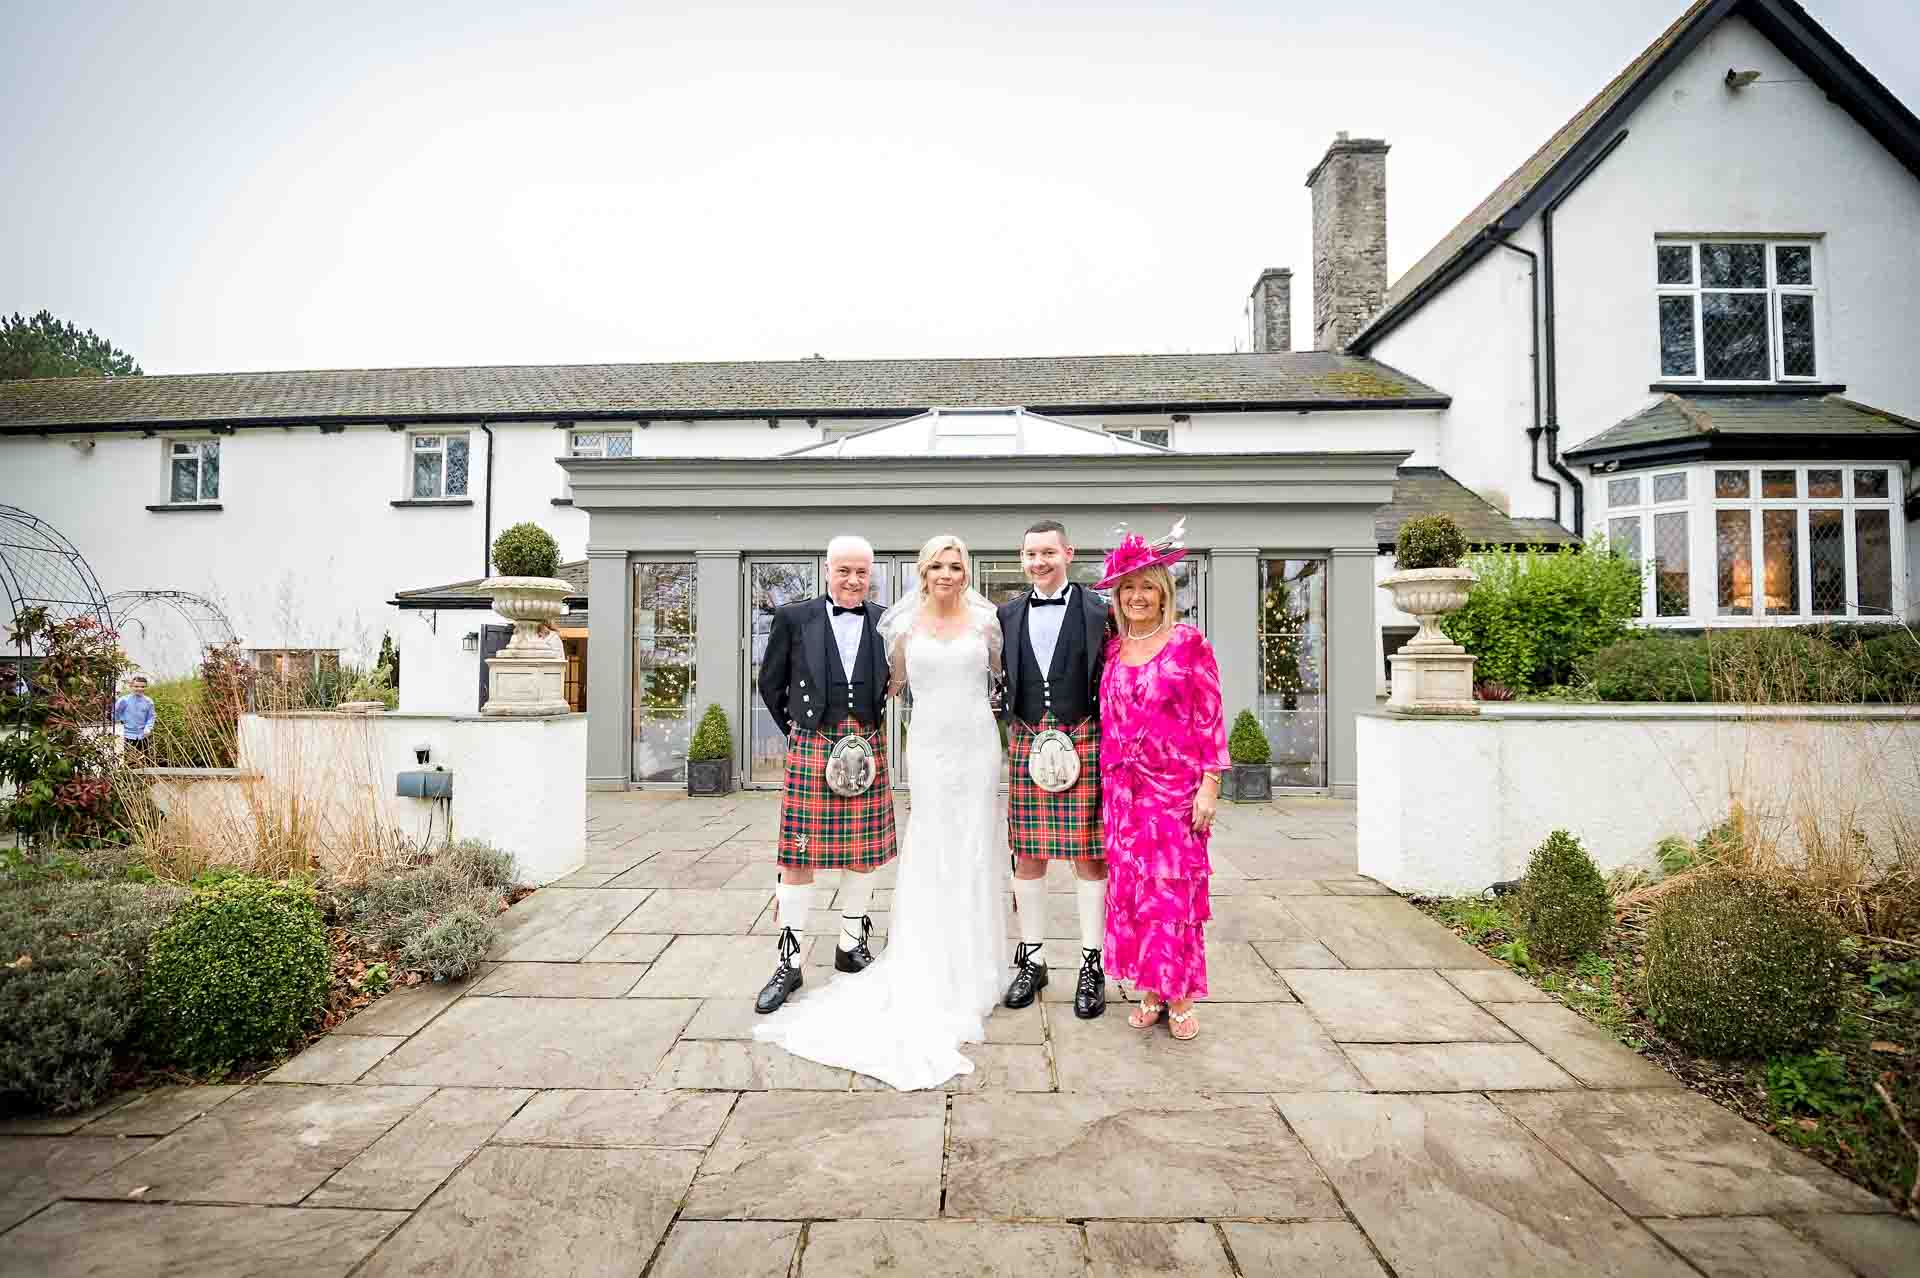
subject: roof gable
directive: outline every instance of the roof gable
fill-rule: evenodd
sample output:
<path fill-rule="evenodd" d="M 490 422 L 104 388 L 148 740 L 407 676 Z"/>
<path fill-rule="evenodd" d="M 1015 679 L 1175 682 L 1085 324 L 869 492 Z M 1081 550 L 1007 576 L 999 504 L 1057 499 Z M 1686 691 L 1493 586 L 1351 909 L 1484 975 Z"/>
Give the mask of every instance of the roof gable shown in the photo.
<path fill-rule="evenodd" d="M 1920 120 L 1793 0 L 1696 0 L 1668 28 L 1390 287 L 1381 310 L 1351 341 L 1347 349 L 1360 354 L 1412 314 L 1583 175 L 1616 142 L 1626 119 L 1722 20 L 1737 14 L 1749 21 L 1912 172 L 1920 178 Z"/>

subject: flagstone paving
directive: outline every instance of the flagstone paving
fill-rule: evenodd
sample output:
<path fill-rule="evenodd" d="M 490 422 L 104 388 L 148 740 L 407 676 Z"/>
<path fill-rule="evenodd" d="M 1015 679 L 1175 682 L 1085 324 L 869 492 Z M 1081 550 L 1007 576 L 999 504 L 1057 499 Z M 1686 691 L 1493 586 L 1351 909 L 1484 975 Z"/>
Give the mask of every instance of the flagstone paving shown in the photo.
<path fill-rule="evenodd" d="M 754 1042 L 751 999 L 773 965 L 773 795 L 705 800 L 594 794 L 583 868 L 509 911 L 488 966 L 468 983 L 398 990 L 253 1086 L 164 1087 L 75 1116 L 0 1123 L 0 1274 L 616 1274 L 663 1278 L 1006 1274 L 1098 1276 L 1677 1274 L 1910 1275 L 1920 1271 L 1920 1224 L 1697 1095 L 1355 871 L 1353 804 L 1295 796 L 1223 812 L 1216 834 L 1211 979 L 1200 1038 L 1187 1044 L 1125 1025 L 1126 991 L 1110 983 L 1110 1014 L 1084 1023 L 1070 1012 L 1077 943 L 1071 876 L 1051 875 L 1046 929 L 1056 977 L 1037 1006 L 991 1017 L 973 1072 L 938 1091 L 905 1094 Z M 800 999 L 841 978 L 831 967 L 837 874 L 821 874 Z M 893 872 L 877 875 L 875 948 L 884 948 Z"/>

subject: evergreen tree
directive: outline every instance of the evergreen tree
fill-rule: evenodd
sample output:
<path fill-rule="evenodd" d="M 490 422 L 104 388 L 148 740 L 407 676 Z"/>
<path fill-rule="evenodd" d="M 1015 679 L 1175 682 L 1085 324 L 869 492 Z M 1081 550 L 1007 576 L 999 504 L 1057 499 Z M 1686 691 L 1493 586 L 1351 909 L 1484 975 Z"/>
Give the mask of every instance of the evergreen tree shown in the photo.
<path fill-rule="evenodd" d="M 83 332 L 71 323 L 61 321 L 44 309 L 28 319 L 17 312 L 9 318 L 0 318 L 0 380 L 67 377 L 117 377 L 142 375 L 142 370 L 132 356 L 90 330 Z"/>

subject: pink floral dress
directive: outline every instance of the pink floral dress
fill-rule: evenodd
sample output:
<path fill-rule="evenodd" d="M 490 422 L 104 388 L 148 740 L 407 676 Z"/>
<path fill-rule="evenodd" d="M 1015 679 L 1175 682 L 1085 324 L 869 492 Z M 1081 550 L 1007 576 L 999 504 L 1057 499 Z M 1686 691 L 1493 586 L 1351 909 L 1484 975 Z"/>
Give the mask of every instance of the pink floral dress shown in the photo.
<path fill-rule="evenodd" d="M 1163 649 L 1143 665 L 1128 666 L 1119 659 L 1120 639 L 1110 639 L 1100 692 L 1103 804 L 1108 879 L 1105 966 L 1110 975 L 1173 1001 L 1207 995 L 1203 926 L 1210 919 L 1208 835 L 1192 830 L 1192 806 L 1204 772 L 1229 767 L 1218 670 L 1213 650 L 1196 628 L 1177 624 Z"/>

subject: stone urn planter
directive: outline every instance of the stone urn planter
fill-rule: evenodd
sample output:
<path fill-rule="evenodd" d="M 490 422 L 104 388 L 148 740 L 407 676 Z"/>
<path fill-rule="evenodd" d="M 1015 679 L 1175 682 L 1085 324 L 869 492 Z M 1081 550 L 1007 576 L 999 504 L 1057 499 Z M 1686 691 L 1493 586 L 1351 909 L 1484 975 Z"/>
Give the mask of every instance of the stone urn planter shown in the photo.
<path fill-rule="evenodd" d="M 489 698 L 481 713 L 492 716 L 544 716 L 570 713 L 564 694 L 566 662 L 563 645 L 556 634 L 540 635 L 540 626 L 553 622 L 566 612 L 565 598 L 575 589 L 565 580 L 551 577 L 497 576 L 483 580 L 479 588 L 488 593 L 494 611 L 514 623 L 511 641 L 495 656 L 488 659 Z"/>
<path fill-rule="evenodd" d="M 1420 713 L 1478 714 L 1473 695 L 1473 656 L 1438 629 L 1440 618 L 1465 606 L 1470 588 L 1477 579 L 1472 571 L 1459 567 L 1434 567 L 1397 571 L 1381 579 L 1378 586 L 1390 592 L 1397 608 L 1414 616 L 1421 624 L 1418 633 L 1390 658 L 1393 673 L 1389 709 Z"/>

